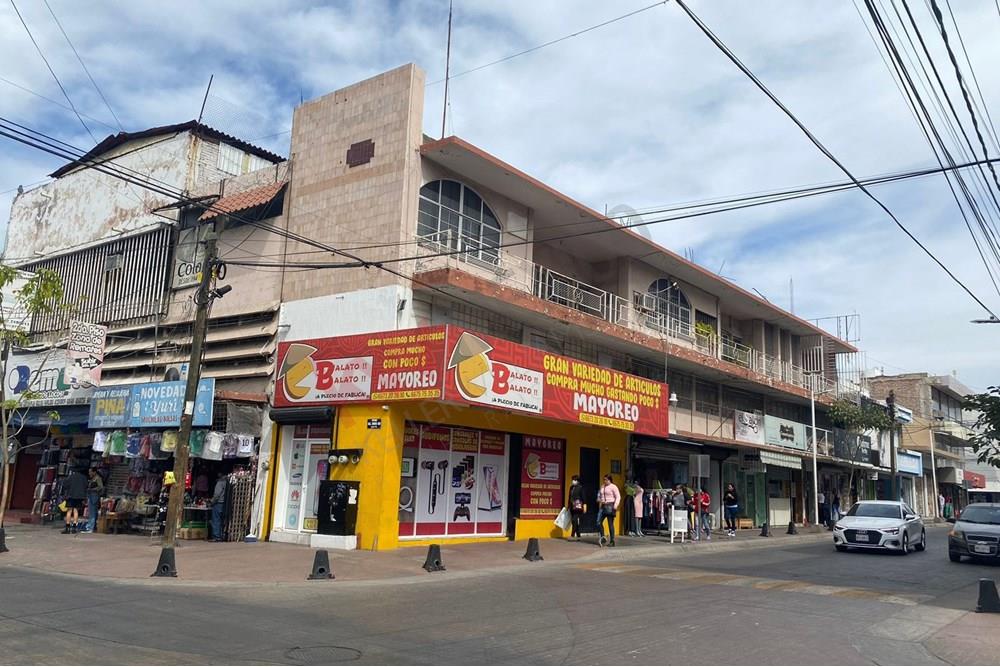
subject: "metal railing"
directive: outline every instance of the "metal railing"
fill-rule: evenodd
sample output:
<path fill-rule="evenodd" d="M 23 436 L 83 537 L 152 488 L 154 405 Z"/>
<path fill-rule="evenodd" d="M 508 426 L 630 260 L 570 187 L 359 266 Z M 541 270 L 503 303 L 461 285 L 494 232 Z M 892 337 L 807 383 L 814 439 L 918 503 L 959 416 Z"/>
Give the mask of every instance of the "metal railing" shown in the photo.
<path fill-rule="evenodd" d="M 445 267 L 459 267 L 503 285 L 642 333 L 660 338 L 749 370 L 773 380 L 781 381 L 806 390 L 812 389 L 817 395 L 851 395 L 857 391 L 845 382 L 832 382 L 819 373 L 808 372 L 802 367 L 715 333 L 710 334 L 694 330 L 690 309 L 675 304 L 671 306 L 677 317 L 636 301 L 639 297 L 625 298 L 517 256 L 485 246 L 482 242 L 449 231 L 417 237 L 420 245 L 437 251 L 460 250 L 454 254 L 416 260 L 415 274 Z"/>

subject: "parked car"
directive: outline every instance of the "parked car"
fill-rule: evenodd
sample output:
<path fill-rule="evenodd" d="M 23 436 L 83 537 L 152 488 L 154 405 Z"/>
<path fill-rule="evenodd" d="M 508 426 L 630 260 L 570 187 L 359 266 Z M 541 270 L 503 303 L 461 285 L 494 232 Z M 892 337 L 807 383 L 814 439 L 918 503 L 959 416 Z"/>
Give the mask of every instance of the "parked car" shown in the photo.
<path fill-rule="evenodd" d="M 949 557 L 952 562 L 960 562 L 963 556 L 996 560 L 1000 558 L 1000 507 L 1000 503 L 974 503 L 967 506 L 957 519 L 948 520 L 955 524 L 949 534 Z"/>
<path fill-rule="evenodd" d="M 912 548 L 918 551 L 924 551 L 926 547 L 926 533 L 920 516 L 904 502 L 894 501 L 860 501 L 851 508 L 846 515 L 836 522 L 833 533 L 835 548 L 842 553 L 850 548 L 891 550 L 906 555 Z"/>

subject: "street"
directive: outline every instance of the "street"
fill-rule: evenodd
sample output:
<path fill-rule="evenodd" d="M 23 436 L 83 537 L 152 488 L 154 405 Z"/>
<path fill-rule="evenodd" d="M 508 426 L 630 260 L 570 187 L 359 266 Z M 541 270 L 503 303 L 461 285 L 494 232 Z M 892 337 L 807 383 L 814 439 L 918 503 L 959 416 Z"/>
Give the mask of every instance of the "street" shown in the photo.
<path fill-rule="evenodd" d="M 225 663 L 336 664 L 340 663 L 553 664 L 930 664 L 995 662 L 1000 615 L 965 614 L 975 608 L 978 577 L 1000 578 L 1000 566 L 948 562 L 943 527 L 929 529 L 929 551 L 904 557 L 878 553 L 836 553 L 829 542 L 591 562 L 526 564 L 482 572 L 445 572 L 390 581 L 213 586 L 176 581 L 93 583 L 81 577 L 58 576 L 0 565 L 0 662 L 39 664 L 74 663 Z M 980 640 L 963 629 L 969 623 L 976 623 Z"/>

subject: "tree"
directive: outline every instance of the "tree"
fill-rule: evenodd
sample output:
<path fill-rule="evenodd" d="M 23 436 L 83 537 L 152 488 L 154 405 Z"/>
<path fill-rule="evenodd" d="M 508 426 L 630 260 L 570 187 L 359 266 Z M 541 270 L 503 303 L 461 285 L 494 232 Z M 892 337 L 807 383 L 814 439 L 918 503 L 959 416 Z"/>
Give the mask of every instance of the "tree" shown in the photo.
<path fill-rule="evenodd" d="M 833 425 L 857 436 L 854 440 L 854 449 L 850 448 L 850 439 L 848 439 L 848 454 L 851 465 L 851 471 L 848 489 L 853 491 L 858 461 L 861 450 L 861 433 L 874 430 L 881 432 L 888 431 L 894 427 L 894 423 L 889 411 L 885 407 L 870 401 L 865 401 L 859 404 L 847 399 L 837 399 L 828 410 L 828 417 Z"/>
<path fill-rule="evenodd" d="M 57 312 L 65 309 L 62 281 L 54 271 L 43 269 L 30 275 L 10 266 L 0 265 L 0 357 L 5 368 L 11 347 L 22 346 L 28 344 L 30 323 L 34 316 Z M 28 388 L 13 399 L 7 396 L 6 382 L 0 382 L 0 467 L 0 552 L 7 551 L 4 538 L 4 521 L 12 487 L 12 466 L 18 452 L 36 443 L 20 443 L 17 438 L 23 428 L 23 418 L 27 402 L 39 395 L 33 388 L 38 379 L 37 374 L 29 380 Z M 49 417 L 58 419 L 58 413 L 51 412 Z"/>
<path fill-rule="evenodd" d="M 963 402 L 963 409 L 978 411 L 978 417 L 973 426 L 974 434 L 969 440 L 980 463 L 985 463 L 1000 468 L 1000 387 L 990 386 L 985 393 L 968 395 Z"/>

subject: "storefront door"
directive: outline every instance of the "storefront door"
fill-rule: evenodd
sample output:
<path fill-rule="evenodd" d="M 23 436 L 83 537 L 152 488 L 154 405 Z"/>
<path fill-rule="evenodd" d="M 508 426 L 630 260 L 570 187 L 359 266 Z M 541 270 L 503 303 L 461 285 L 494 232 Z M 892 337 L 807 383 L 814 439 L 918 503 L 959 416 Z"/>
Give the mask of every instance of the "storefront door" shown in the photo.
<path fill-rule="evenodd" d="M 280 466 L 275 500 L 272 539 L 280 542 L 282 534 L 292 536 L 291 541 L 300 541 L 295 535 L 307 535 L 316 532 L 320 482 L 327 479 L 329 468 L 328 457 L 331 446 L 331 426 L 326 424 L 282 426 L 281 437 Z"/>
<path fill-rule="evenodd" d="M 580 481 L 584 492 L 587 511 L 581 518 L 581 532 L 596 532 L 597 528 L 596 524 L 597 508 L 596 497 L 600 484 L 600 450 L 593 448 L 581 447 L 580 458 Z"/>

